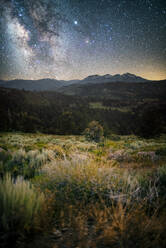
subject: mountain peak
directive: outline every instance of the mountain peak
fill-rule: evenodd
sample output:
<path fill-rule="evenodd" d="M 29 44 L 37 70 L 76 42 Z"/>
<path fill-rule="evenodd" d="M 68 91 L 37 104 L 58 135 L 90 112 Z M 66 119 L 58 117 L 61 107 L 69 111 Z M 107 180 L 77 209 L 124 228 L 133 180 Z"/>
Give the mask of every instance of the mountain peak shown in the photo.
<path fill-rule="evenodd" d="M 121 77 L 126 79 L 126 81 L 130 81 L 129 82 L 131 81 L 136 82 L 143 82 L 148 81 L 148 80 L 134 74 L 128 73 L 129 72 L 122 74 Z"/>
<path fill-rule="evenodd" d="M 92 80 L 90 79 L 94 80 L 92 79 L 98 79 L 96 78 L 102 77 L 102 76 L 95 74 L 97 75 L 89 75 L 88 77 L 84 78 L 84 80 L 87 79 L 85 80 L 89 79 Z"/>
<path fill-rule="evenodd" d="M 122 77 L 124 75 L 125 76 L 134 77 L 138 77 L 134 74 L 132 74 L 128 72 L 123 74 L 122 73 Z"/>
<path fill-rule="evenodd" d="M 107 78 L 112 78 L 112 75 L 108 74 L 106 74 L 102 77 Z"/>
<path fill-rule="evenodd" d="M 99 75 L 91 75 L 87 77 L 80 81 L 81 84 L 88 83 L 100 83 L 104 82 L 102 83 L 109 82 L 134 82 L 132 83 L 139 82 L 144 82 L 149 81 L 145 79 L 136 75 L 132 74 L 128 72 L 127 73 L 121 74 L 109 75 L 111 74 Z"/>

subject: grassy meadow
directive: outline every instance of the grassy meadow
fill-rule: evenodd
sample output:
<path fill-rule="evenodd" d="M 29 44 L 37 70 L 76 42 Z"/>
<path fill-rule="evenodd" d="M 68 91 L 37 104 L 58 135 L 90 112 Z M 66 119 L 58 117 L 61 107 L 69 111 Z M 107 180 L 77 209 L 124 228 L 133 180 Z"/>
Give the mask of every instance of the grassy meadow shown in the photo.
<path fill-rule="evenodd" d="M 28 248 L 32 247 L 51 248 L 130 248 L 161 248 L 166 246 L 166 135 L 153 139 L 145 139 L 130 135 L 126 136 L 112 135 L 98 143 L 87 141 L 84 136 L 62 136 L 54 135 L 18 133 L 0 133 L 0 242 L 3 247 L 23 247 Z"/>

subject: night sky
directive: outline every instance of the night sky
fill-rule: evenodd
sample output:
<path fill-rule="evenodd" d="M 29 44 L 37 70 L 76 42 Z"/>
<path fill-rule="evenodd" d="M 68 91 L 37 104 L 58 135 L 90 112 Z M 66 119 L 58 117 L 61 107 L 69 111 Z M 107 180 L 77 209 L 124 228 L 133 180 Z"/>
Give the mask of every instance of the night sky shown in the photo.
<path fill-rule="evenodd" d="M 166 0 L 58 0 L 0 0 L 0 78 L 5 80 L 18 78 L 27 79 L 54 78 L 67 80 L 72 79 L 81 79 L 89 75 L 96 74 L 119 74 L 127 72 L 133 73 L 148 79 L 153 79 L 157 80 L 166 78 Z"/>

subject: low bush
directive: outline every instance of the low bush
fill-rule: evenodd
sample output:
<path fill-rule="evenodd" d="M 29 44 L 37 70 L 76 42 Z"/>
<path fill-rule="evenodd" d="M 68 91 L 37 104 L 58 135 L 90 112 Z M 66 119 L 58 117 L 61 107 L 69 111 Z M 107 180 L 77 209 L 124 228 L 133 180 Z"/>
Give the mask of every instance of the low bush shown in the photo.
<path fill-rule="evenodd" d="M 27 235 L 41 230 L 42 214 L 42 210 L 44 207 L 45 201 L 44 194 L 38 192 L 33 188 L 29 182 L 19 177 L 15 181 L 8 173 L 0 182 L 0 241 L 3 247 L 14 247 L 15 242 L 24 237 L 25 233 Z"/>
<path fill-rule="evenodd" d="M 48 154 L 47 150 L 42 150 L 41 152 L 37 150 L 33 150 L 26 152 L 25 150 L 21 149 L 12 153 L 11 154 L 9 158 L 9 156 L 7 157 L 3 155 L 3 161 L 0 157 L 0 159 L 2 162 L 0 169 L 1 174 L 5 174 L 7 172 L 11 173 L 14 177 L 17 177 L 19 175 L 23 176 L 25 179 L 29 179 L 34 177 L 39 171 L 44 164 L 49 160 L 49 152 Z"/>
<path fill-rule="evenodd" d="M 158 192 L 159 196 L 163 199 L 163 197 L 165 201 L 166 199 L 166 193 L 165 195 L 166 189 L 166 164 L 165 166 L 159 167 L 157 172 L 158 182 L 157 181 Z"/>
<path fill-rule="evenodd" d="M 156 154 L 162 156 L 166 156 L 166 147 L 158 149 L 157 148 Z"/>

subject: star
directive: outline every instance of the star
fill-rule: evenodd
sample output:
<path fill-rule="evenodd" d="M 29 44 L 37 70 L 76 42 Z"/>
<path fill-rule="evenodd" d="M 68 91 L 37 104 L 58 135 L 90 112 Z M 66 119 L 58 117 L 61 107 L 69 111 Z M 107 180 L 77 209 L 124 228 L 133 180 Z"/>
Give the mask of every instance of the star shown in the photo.
<path fill-rule="evenodd" d="M 28 78 L 33 76 L 33 78 L 43 78 L 47 76 L 47 70 L 50 78 L 56 76 L 62 79 L 69 79 L 82 78 L 90 73 L 103 74 L 110 73 L 114 74 L 128 71 L 137 72 L 141 63 L 145 67 L 139 71 L 143 73 L 145 77 L 166 79 L 165 65 L 166 61 L 165 54 L 166 20 L 165 22 L 166 8 L 166 1 L 144 0 L 133 1 L 129 0 L 104 0 L 96 1 L 88 0 L 83 4 L 84 1 L 48 0 L 25 1 L 21 0 L 3 0 L 4 5 L 2 9 L 2 14 L 0 18 L 0 58 L 4 66 L 0 65 L 0 78 L 8 78 L 12 79 L 16 77 Z M 132 62 L 135 57 L 135 64 Z M 5 60 L 5 67 L 3 62 Z"/>

